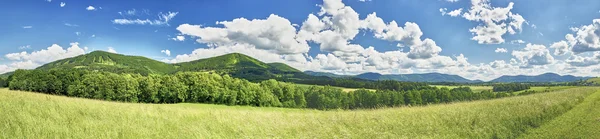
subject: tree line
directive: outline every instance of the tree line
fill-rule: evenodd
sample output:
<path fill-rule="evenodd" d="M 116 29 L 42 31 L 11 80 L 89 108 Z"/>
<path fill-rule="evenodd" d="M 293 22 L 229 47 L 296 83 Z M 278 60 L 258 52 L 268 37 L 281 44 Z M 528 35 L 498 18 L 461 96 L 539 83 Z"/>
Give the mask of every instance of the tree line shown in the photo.
<path fill-rule="evenodd" d="M 341 89 L 328 86 L 320 86 L 302 87 L 295 84 L 271 80 L 255 83 L 242 79 L 234 78 L 229 76 L 203 72 L 183 72 L 167 75 L 161 75 L 151 74 L 144 76 L 137 74 L 118 74 L 114 73 L 83 70 L 18 70 L 8 78 L 8 87 L 13 90 L 19 90 L 40 92 L 50 94 L 96 99 L 127 102 L 158 103 L 201 103 L 233 105 L 265 106 L 294 108 L 331 109 L 353 109 L 423 105 L 497 98 L 511 96 L 512 94 L 505 92 L 493 92 L 489 91 L 473 92 L 469 87 L 460 87 L 452 89 L 421 86 L 414 84 L 405 85 L 400 82 L 388 81 L 381 81 L 381 86 L 388 86 L 389 89 L 382 89 L 375 91 L 360 89 L 355 91 L 345 92 Z"/>
<path fill-rule="evenodd" d="M 530 89 L 531 85 L 527 84 L 517 83 L 508 83 L 504 84 L 493 84 L 493 91 L 496 92 L 512 92 L 525 90 Z"/>

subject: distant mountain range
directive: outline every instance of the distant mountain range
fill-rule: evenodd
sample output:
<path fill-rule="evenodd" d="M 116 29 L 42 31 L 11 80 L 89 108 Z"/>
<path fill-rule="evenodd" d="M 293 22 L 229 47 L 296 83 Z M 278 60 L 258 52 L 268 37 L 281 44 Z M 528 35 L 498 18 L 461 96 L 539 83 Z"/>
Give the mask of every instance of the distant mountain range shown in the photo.
<path fill-rule="evenodd" d="M 310 75 L 317 76 L 324 76 L 337 78 L 338 77 L 354 77 L 362 79 L 373 80 L 394 80 L 398 81 L 419 82 L 444 82 L 467 83 L 478 83 L 484 81 L 478 80 L 470 80 L 457 75 L 444 74 L 438 73 L 409 74 L 390 74 L 384 75 L 382 74 L 369 72 L 353 76 L 347 75 L 339 75 L 331 73 L 323 72 L 306 71 L 305 73 Z M 578 77 L 570 75 L 566 75 L 562 76 L 554 73 L 546 73 L 541 75 L 531 76 L 522 75 L 514 76 L 502 76 L 488 82 L 569 82 L 589 79 L 590 77 Z"/>
<path fill-rule="evenodd" d="M 272 79 L 294 82 L 329 82 L 336 78 L 341 78 L 360 81 L 361 80 L 391 80 L 411 82 L 444 82 L 467 83 L 478 83 L 484 81 L 478 80 L 470 80 L 457 75 L 434 73 L 412 74 L 389 74 L 385 75 L 377 73 L 365 73 L 353 76 L 349 75 L 339 75 L 327 72 L 301 71 L 282 63 L 265 63 L 243 54 L 233 53 L 209 58 L 186 62 L 173 64 L 166 63 L 140 56 L 131 56 L 100 51 L 95 51 L 87 54 L 60 60 L 49 63 L 37 68 L 41 70 L 60 69 L 82 69 L 96 71 L 102 71 L 118 73 L 136 73 L 144 75 L 151 74 L 168 74 L 185 71 L 215 72 L 222 74 L 228 74 L 233 77 L 246 79 L 252 81 L 258 81 Z M 517 75 L 519 76 L 502 76 L 489 82 L 568 82 L 588 79 L 590 77 L 577 77 L 569 75 L 562 76 L 554 73 L 548 73 L 534 76 Z M 13 73 L 4 73 L 0 77 L 6 77 Z"/>
<path fill-rule="evenodd" d="M 542 74 L 534 76 L 521 75 L 511 76 L 505 75 L 490 81 L 491 82 L 569 82 L 582 80 L 586 80 L 592 77 L 578 77 L 570 75 L 564 75 L 562 76 L 555 73 L 544 73 L 546 74 Z"/>

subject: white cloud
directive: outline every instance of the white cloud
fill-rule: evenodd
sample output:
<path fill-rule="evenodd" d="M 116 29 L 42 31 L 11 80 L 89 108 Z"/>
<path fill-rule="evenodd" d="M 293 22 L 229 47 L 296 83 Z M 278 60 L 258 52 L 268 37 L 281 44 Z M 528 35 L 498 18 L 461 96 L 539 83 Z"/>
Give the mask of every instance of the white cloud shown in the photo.
<path fill-rule="evenodd" d="M 507 32 L 511 34 L 515 34 L 522 31 L 522 24 L 527 22 L 520 14 L 512 13 L 511 11 L 513 8 L 514 3 L 510 2 L 507 7 L 492 7 L 490 1 L 491 0 L 471 0 L 472 7 L 467 11 L 462 14 L 462 18 L 464 18 L 470 21 L 480 22 L 481 24 L 468 30 L 473 33 L 472 41 L 473 40 L 477 41 L 480 44 L 498 44 L 506 42 L 503 37 Z M 451 16 L 458 16 L 462 11 L 462 9 L 453 10 L 452 12 L 446 13 L 447 8 L 443 8 L 439 10 L 443 15 L 447 14 Z"/>
<path fill-rule="evenodd" d="M 24 51 L 19 53 L 11 53 L 4 55 L 7 59 L 13 61 L 9 64 L 0 65 L 0 74 L 13 71 L 17 69 L 32 69 L 44 64 L 57 60 L 61 59 L 68 58 L 80 55 L 85 54 L 85 50 L 80 48 L 78 43 L 70 43 L 71 47 L 64 49 L 55 43 L 51 46 L 45 49 L 29 53 Z"/>
<path fill-rule="evenodd" d="M 33 26 L 24 26 L 21 28 L 28 29 L 33 28 Z"/>
<path fill-rule="evenodd" d="M 572 44 L 571 50 L 575 53 L 580 53 L 594 51 L 600 51 L 600 19 L 594 19 L 592 24 L 583 26 L 579 28 L 578 29 L 574 38 L 570 38 L 567 35 L 565 39 L 573 41 L 573 46 Z"/>
<path fill-rule="evenodd" d="M 60 5 L 60 7 L 65 7 L 66 5 L 66 3 L 65 2 L 61 2 Z"/>
<path fill-rule="evenodd" d="M 580 67 L 587 67 L 600 64 L 600 52 L 594 52 L 592 56 L 588 57 L 584 57 L 576 55 L 572 55 L 569 59 L 566 60 L 566 62 L 573 66 Z"/>
<path fill-rule="evenodd" d="M 494 51 L 497 53 L 507 53 L 508 52 L 506 48 L 498 48 Z"/>
<path fill-rule="evenodd" d="M 279 54 L 295 54 L 308 52 L 309 46 L 305 41 L 299 41 L 296 37 L 296 29 L 292 26 L 290 21 L 277 15 L 272 14 L 266 19 L 260 19 L 248 20 L 244 18 L 240 18 L 229 21 L 216 22 L 218 24 L 223 25 L 223 28 L 211 27 L 204 27 L 197 25 L 182 24 L 176 29 L 183 34 L 198 37 L 197 42 L 209 44 L 209 46 L 217 47 L 222 46 L 230 46 L 236 44 L 248 44 L 260 49 L 272 51 Z"/>
<path fill-rule="evenodd" d="M 47 2 L 51 2 L 53 0 L 46 0 Z"/>
<path fill-rule="evenodd" d="M 453 2 L 458 2 L 460 0 L 445 0 L 448 2 L 455 3 Z"/>
<path fill-rule="evenodd" d="M 181 36 L 177 36 L 173 38 L 170 38 L 170 40 L 180 41 L 184 41 L 185 40 L 185 36 L 183 36 L 179 35 Z"/>
<path fill-rule="evenodd" d="M 148 25 L 166 25 L 168 26 L 171 19 L 175 17 L 178 13 L 179 12 L 169 12 L 165 14 L 161 13 L 158 14 L 158 19 L 150 20 L 152 19 L 147 19 L 141 20 L 143 19 L 127 19 L 123 18 L 121 19 L 116 19 L 112 20 L 112 23 L 115 24 L 127 25 L 131 24 Z"/>
<path fill-rule="evenodd" d="M 65 26 L 74 27 L 78 27 L 80 26 L 76 24 L 64 23 Z"/>
<path fill-rule="evenodd" d="M 79 36 L 81 35 L 81 32 L 75 32 L 76 35 Z"/>
<path fill-rule="evenodd" d="M 31 49 L 31 46 L 30 45 L 26 45 L 24 46 L 20 46 L 19 48 L 20 50 L 27 49 Z"/>
<path fill-rule="evenodd" d="M 568 53 L 569 49 L 569 44 L 565 41 L 561 41 L 553 43 L 550 47 L 551 48 L 555 49 L 554 54 L 555 55 L 566 55 L 564 54 Z"/>
<path fill-rule="evenodd" d="M 166 49 L 168 50 L 161 50 L 161 53 L 163 53 L 167 55 L 168 56 L 172 55 L 171 54 L 170 50 Z"/>
<path fill-rule="evenodd" d="M 512 44 L 522 44 L 527 43 L 523 40 L 513 40 L 509 42 Z"/>
<path fill-rule="evenodd" d="M 452 17 L 454 17 L 459 16 L 462 12 L 463 9 L 461 8 L 448 12 L 447 13 L 447 8 L 440 8 L 439 11 L 440 11 L 442 15 L 448 15 Z"/>
<path fill-rule="evenodd" d="M 532 44 L 527 44 L 525 48 L 522 50 L 516 50 L 512 52 L 512 55 L 516 58 L 525 66 L 530 67 L 528 66 L 543 65 L 550 64 L 554 62 L 554 58 L 551 56 L 549 51 L 544 45 Z"/>
<path fill-rule="evenodd" d="M 117 53 L 117 51 L 112 47 L 108 47 L 107 50 L 107 52 L 113 53 Z"/>
<path fill-rule="evenodd" d="M 51 46 L 45 49 L 28 53 L 24 51 L 19 53 L 10 53 L 5 55 L 5 57 L 11 60 L 31 61 L 37 63 L 41 63 L 39 64 L 50 62 L 61 59 L 72 57 L 83 54 L 86 52 L 78 46 L 80 44 L 76 43 L 71 43 L 71 47 L 67 48 L 66 50 L 62 48 L 62 47 L 56 44 L 54 44 Z"/>
<path fill-rule="evenodd" d="M 90 5 L 90 6 L 87 7 L 86 10 L 91 11 L 95 11 L 96 9 L 96 8 Z"/>
<path fill-rule="evenodd" d="M 369 2 L 373 0 L 371 0 L 358 0 L 361 2 Z"/>

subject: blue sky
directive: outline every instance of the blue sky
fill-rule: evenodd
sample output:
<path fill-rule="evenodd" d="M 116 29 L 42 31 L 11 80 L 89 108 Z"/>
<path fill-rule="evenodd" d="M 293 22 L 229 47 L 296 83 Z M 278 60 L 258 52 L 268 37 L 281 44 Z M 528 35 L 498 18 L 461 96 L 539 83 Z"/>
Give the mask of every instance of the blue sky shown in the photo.
<path fill-rule="evenodd" d="M 235 52 L 244 53 L 266 62 L 283 62 L 299 69 L 329 72 L 341 74 L 357 74 L 365 72 L 376 72 L 390 74 L 436 72 L 461 75 L 470 79 L 488 80 L 503 75 L 527 74 L 531 75 L 551 72 L 584 76 L 597 76 L 600 69 L 600 38 L 600 1 L 592 0 L 569 1 L 519 0 L 334 0 L 255 0 L 202 1 L 198 0 L 145 1 L 93 0 L 89 1 L 73 0 L 21 0 L 4 2 L 0 7 L 0 16 L 4 17 L 0 25 L 0 55 L 0 73 L 7 72 L 20 68 L 31 69 L 51 61 L 87 53 L 96 50 L 101 50 L 130 55 L 139 55 L 171 63 L 183 62 Z"/>

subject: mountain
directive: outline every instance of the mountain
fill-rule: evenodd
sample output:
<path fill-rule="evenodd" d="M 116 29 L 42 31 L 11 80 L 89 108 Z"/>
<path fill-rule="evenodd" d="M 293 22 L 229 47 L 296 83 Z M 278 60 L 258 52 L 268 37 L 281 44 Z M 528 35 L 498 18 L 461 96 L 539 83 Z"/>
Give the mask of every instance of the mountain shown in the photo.
<path fill-rule="evenodd" d="M 521 75 L 511 76 L 505 75 L 495 79 L 489 82 L 569 82 L 581 80 L 585 80 L 591 77 L 578 77 L 570 75 L 566 75 L 562 76 L 555 73 L 545 73 L 539 75 L 533 76 Z"/>
<path fill-rule="evenodd" d="M 227 54 L 215 57 L 180 63 L 170 64 L 140 56 L 131 56 L 100 51 L 95 51 L 87 54 L 60 60 L 49 63 L 37 68 L 41 70 L 60 69 L 83 69 L 97 71 L 103 71 L 119 73 L 138 73 L 143 75 L 152 74 L 168 74 L 183 71 L 199 71 L 216 72 L 222 74 L 228 74 L 233 77 L 242 78 L 252 81 L 258 81 L 270 79 L 278 79 L 282 80 L 288 78 L 307 79 L 311 77 L 294 68 L 282 63 L 265 63 L 243 54 L 235 53 Z"/>
<path fill-rule="evenodd" d="M 232 54 L 227 54 L 210 58 L 196 60 L 194 61 L 186 62 L 174 64 L 175 67 L 177 67 L 177 71 L 211 71 L 223 74 L 228 74 L 234 77 L 246 79 L 252 81 L 256 81 L 272 79 L 295 78 L 302 76 L 304 76 L 304 73 L 283 63 L 270 63 L 268 64 L 246 55 L 238 53 L 230 53 Z"/>
<path fill-rule="evenodd" d="M 0 78 L 7 78 L 15 72 L 8 72 L 6 73 L 0 74 Z"/>
<path fill-rule="evenodd" d="M 355 77 L 363 79 L 374 80 L 394 80 L 398 81 L 417 82 L 445 82 L 466 83 L 470 83 L 481 82 L 478 80 L 469 80 L 457 75 L 453 75 L 437 73 L 433 73 L 413 74 L 390 74 L 384 75 L 377 73 L 365 73 L 357 75 Z"/>
<path fill-rule="evenodd" d="M 65 59 L 60 60 L 49 63 L 37 68 L 38 69 L 46 70 L 51 69 L 82 69 L 104 71 L 119 73 L 139 73 L 145 75 L 152 73 L 157 74 L 165 74 L 174 72 L 176 69 L 175 67 L 169 64 L 140 56 L 131 56 L 111 53 L 103 51 L 95 51 L 87 54 Z"/>
<path fill-rule="evenodd" d="M 327 72 L 323 72 L 309 71 L 304 71 L 304 73 L 309 75 L 316 76 L 321 76 L 335 78 L 352 77 L 351 76 L 347 75 L 340 75 Z"/>

